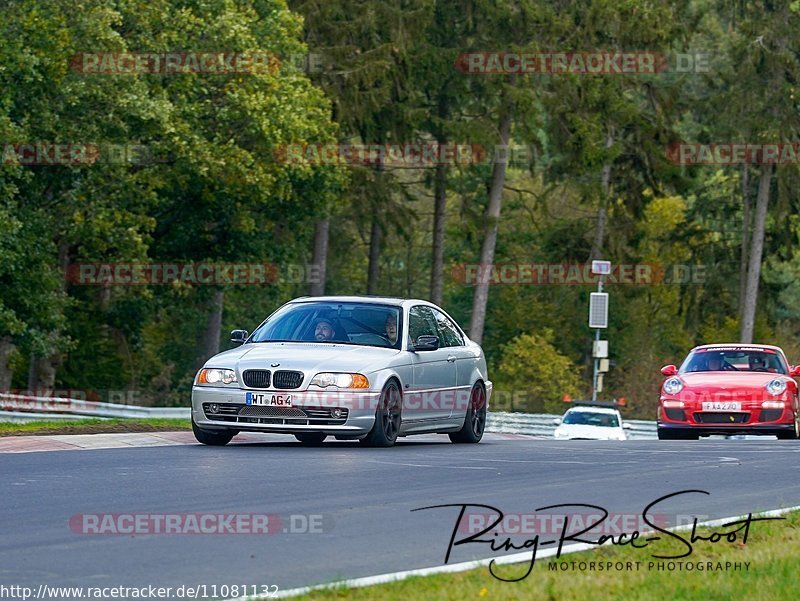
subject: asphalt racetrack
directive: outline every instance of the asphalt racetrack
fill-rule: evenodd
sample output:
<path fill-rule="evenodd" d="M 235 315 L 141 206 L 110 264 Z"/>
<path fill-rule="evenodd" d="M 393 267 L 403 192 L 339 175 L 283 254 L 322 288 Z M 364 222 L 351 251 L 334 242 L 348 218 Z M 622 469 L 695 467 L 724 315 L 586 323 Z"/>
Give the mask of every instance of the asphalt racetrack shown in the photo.
<path fill-rule="evenodd" d="M 671 521 L 695 515 L 703 520 L 800 505 L 800 441 L 756 440 L 646 441 L 611 442 L 542 440 L 510 435 L 488 434 L 480 445 L 452 445 L 445 436 L 409 437 L 389 449 L 367 449 L 357 443 L 333 441 L 320 448 L 307 448 L 284 436 L 248 435 L 248 442 L 216 447 L 187 444 L 73 451 L 0 453 L 2 508 L 0 546 L 0 581 L 23 585 L 90 586 L 277 585 L 281 590 L 332 581 L 442 565 L 460 507 L 411 511 L 416 508 L 442 504 L 481 504 L 496 507 L 507 515 L 533 515 L 537 508 L 553 504 L 582 503 L 600 506 L 614 515 L 639 516 L 649 503 L 662 496 L 691 488 L 709 492 L 676 496 L 651 510 Z M 270 533 L 174 534 L 102 534 L 85 532 L 85 515 L 262 514 L 271 514 Z M 449 563 L 496 556 L 487 544 L 471 543 L 454 547 Z M 489 510 L 469 508 L 457 538 L 468 536 L 467 520 L 489 515 Z M 530 537 L 505 531 L 518 544 Z"/>

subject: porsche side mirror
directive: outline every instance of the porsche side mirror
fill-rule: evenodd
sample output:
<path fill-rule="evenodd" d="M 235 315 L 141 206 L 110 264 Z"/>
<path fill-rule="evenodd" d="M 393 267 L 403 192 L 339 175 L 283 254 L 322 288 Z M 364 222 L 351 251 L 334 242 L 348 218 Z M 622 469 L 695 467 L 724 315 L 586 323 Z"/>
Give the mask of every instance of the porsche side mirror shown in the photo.
<path fill-rule="evenodd" d="M 554 418 L 552 421 L 553 425 L 558 426 L 561 424 L 561 418 Z"/>
<path fill-rule="evenodd" d="M 433 351 L 438 350 L 439 346 L 439 340 L 438 336 L 430 335 L 422 335 L 417 338 L 416 344 L 412 347 L 414 351 Z"/>
<path fill-rule="evenodd" d="M 632 425 L 630 423 L 624 422 L 623 421 L 622 427 L 626 430 L 630 430 L 632 429 Z"/>
<path fill-rule="evenodd" d="M 237 344 L 243 344 L 246 340 L 248 336 L 248 330 L 232 330 L 230 337 L 230 341 Z"/>
<path fill-rule="evenodd" d="M 668 365 L 661 368 L 661 374 L 665 376 L 673 376 L 677 375 L 678 371 L 676 366 L 674 365 Z"/>
<path fill-rule="evenodd" d="M 792 377 L 800 377 L 800 365 L 798 365 L 790 367 L 789 374 Z"/>

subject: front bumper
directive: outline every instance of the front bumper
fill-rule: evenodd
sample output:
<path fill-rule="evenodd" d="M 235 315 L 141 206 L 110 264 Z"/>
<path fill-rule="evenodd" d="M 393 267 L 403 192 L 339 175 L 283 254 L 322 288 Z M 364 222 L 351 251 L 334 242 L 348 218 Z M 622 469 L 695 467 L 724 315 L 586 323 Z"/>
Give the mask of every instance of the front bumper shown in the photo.
<path fill-rule="evenodd" d="M 787 433 L 794 432 L 794 424 L 757 424 L 730 426 L 724 425 L 706 425 L 702 426 L 686 424 L 658 421 L 656 427 L 660 430 L 667 430 L 689 432 L 702 436 L 711 435 L 742 435 L 746 434 L 759 435 L 778 435 L 782 433 Z"/>
<path fill-rule="evenodd" d="M 705 411 L 698 405 L 689 405 L 683 408 L 666 408 L 660 404 L 658 412 L 657 429 L 690 432 L 701 435 L 720 435 L 743 434 L 777 435 L 795 430 L 795 414 L 788 402 L 783 409 L 763 408 L 760 402 L 744 402 L 740 410 L 730 411 Z"/>
<path fill-rule="evenodd" d="M 205 430 L 220 430 L 255 431 L 273 433 L 289 433 L 318 432 L 331 435 L 359 437 L 367 434 L 374 424 L 376 410 L 380 396 L 380 391 L 352 392 L 265 390 L 254 390 L 219 388 L 195 385 L 192 390 L 192 417 L 196 425 Z M 248 405 L 245 400 L 247 392 L 269 395 L 292 395 L 291 407 Z M 210 412 L 210 405 L 217 405 L 217 413 Z"/>

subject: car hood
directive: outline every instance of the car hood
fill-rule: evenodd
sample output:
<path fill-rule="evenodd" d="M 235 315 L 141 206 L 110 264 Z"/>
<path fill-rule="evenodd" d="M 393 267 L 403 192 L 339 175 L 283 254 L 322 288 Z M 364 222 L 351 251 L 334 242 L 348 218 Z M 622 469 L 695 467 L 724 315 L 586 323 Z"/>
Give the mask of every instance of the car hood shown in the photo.
<path fill-rule="evenodd" d="M 206 367 L 224 367 L 236 369 L 240 373 L 245 369 L 272 369 L 299 370 L 312 377 L 319 372 L 330 371 L 367 373 L 385 366 L 402 352 L 395 349 L 338 344 L 316 343 L 312 342 L 290 343 L 275 342 L 267 343 L 246 344 L 226 352 L 218 354 L 207 361 Z"/>
<path fill-rule="evenodd" d="M 618 439 L 621 435 L 624 436 L 620 428 L 573 424 L 562 424 L 556 428 L 556 432 L 562 435 L 565 435 L 570 438 L 581 438 L 601 440 L 614 439 Z"/>
<path fill-rule="evenodd" d="M 700 372 L 679 374 L 680 379 L 684 382 L 685 387 L 700 388 L 708 390 L 739 390 L 751 388 L 762 388 L 773 379 L 792 380 L 787 376 L 773 373 L 761 372 Z"/>

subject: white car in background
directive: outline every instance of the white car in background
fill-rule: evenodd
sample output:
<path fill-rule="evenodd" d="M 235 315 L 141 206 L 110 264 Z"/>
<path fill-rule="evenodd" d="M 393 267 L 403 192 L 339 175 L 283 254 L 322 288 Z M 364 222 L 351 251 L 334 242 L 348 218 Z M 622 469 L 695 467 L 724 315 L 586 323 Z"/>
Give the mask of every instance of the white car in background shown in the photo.
<path fill-rule="evenodd" d="M 554 434 L 554 439 L 567 440 L 627 440 L 626 430 L 630 428 L 629 424 L 624 424 L 617 408 L 588 405 L 575 406 L 568 409 L 562 417 L 554 420 L 556 427 Z"/>

